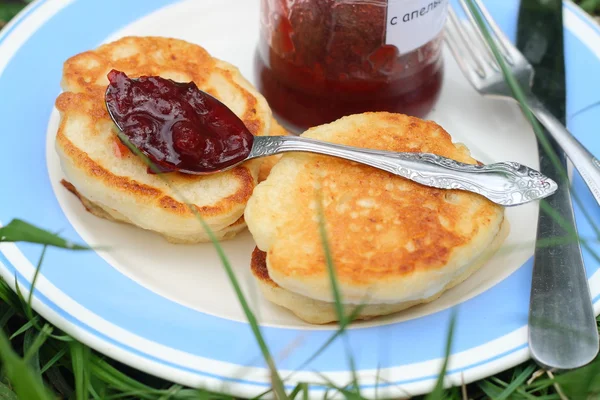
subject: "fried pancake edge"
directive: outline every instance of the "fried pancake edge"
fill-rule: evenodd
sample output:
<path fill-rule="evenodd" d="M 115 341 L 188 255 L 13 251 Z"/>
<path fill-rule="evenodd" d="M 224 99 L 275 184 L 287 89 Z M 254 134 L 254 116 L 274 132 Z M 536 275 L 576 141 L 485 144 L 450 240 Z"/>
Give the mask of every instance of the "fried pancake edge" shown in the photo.
<path fill-rule="evenodd" d="M 251 271 L 261 291 L 267 300 L 290 311 L 305 322 L 313 324 L 324 324 L 339 321 L 334 303 L 313 299 L 281 287 L 270 278 L 266 262 L 267 255 L 256 247 L 252 253 L 251 264 Z M 482 255 L 461 270 L 445 285 L 438 291 L 421 299 L 403 301 L 396 303 L 370 303 L 367 296 L 361 304 L 362 308 L 356 319 L 361 320 L 369 320 L 376 317 L 393 314 L 421 304 L 426 304 L 438 299 L 444 292 L 463 282 L 480 269 L 500 248 L 510 230 L 508 221 L 504 220 L 502 227 L 494 240 Z M 359 304 L 345 304 L 344 310 L 347 316 L 351 314 Z"/>

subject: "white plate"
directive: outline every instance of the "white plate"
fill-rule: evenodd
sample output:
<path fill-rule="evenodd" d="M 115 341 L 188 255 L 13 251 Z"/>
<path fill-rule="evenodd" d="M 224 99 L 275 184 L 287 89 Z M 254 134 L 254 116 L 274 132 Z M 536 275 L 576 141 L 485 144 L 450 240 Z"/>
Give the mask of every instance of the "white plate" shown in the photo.
<path fill-rule="evenodd" d="M 0 108 L 3 114 L 3 145 L 0 150 L 0 221 L 6 223 L 13 218 L 22 218 L 61 233 L 73 241 L 110 247 L 106 252 L 75 252 L 53 249 L 48 252 L 35 293 L 35 309 L 54 324 L 103 353 L 142 370 L 189 386 L 200 386 L 245 397 L 255 396 L 270 387 L 269 373 L 212 245 L 175 246 L 152 234 L 99 219 L 85 212 L 80 203 L 59 184 L 62 175 L 52 143 L 59 118 L 52 105 L 58 93 L 62 64 L 67 57 L 125 35 L 161 35 L 181 38 L 200 44 L 215 56 L 237 65 L 248 79 L 255 79 L 252 60 L 258 36 L 258 2 L 254 0 L 124 1 L 116 0 L 40 0 L 31 5 L 4 30 L 0 38 Z M 527 359 L 527 313 L 538 205 L 532 204 L 506 210 L 512 231 L 501 251 L 467 281 L 444 294 L 438 301 L 391 316 L 353 325 L 348 334 L 364 394 L 386 397 L 427 392 L 432 387 L 439 369 L 451 309 L 457 305 L 458 319 L 448 376 L 451 383 L 469 382 L 499 372 Z M 533 134 L 516 106 L 507 102 L 481 99 L 467 84 L 449 54 L 445 52 L 446 74 L 441 99 L 429 118 L 437 121 L 458 141 L 463 141 L 483 162 L 514 160 L 538 168 L 537 151 Z M 260 319 L 264 333 L 284 378 L 299 367 L 336 331 L 334 327 L 311 326 L 261 298 L 249 273 L 249 257 L 255 243 L 247 232 L 223 245 Z M 600 29 L 569 2 L 565 6 L 568 99 L 569 127 L 596 155 L 600 155 L 600 140 L 592 136 L 600 108 L 589 108 L 600 89 L 600 80 L 590 81 L 600 65 Z M 290 388 L 300 381 L 323 382 L 315 370 L 342 386 L 351 380 L 343 345 L 338 340 L 309 365 L 302 368 L 285 383 Z M 40 246 L 1 244 L 0 271 L 7 280 L 28 288 L 40 250 Z M 507 33 L 514 35 L 518 1 L 487 1 L 495 18 Z M 597 313 L 600 306 L 600 275 L 598 262 L 584 254 Z M 573 185 L 592 216 L 598 220 L 600 211 L 576 174 Z M 579 230 L 584 237 L 592 237 L 592 229 L 576 207 Z M 310 394 L 320 398 L 325 388 L 313 384 Z"/>

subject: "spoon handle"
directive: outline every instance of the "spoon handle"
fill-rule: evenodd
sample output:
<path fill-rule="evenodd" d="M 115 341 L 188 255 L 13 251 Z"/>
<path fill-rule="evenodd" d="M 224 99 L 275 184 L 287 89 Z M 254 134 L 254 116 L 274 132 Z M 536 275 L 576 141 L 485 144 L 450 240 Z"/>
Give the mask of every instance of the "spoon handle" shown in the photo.
<path fill-rule="evenodd" d="M 306 152 L 332 156 L 371 166 L 408 179 L 423 185 L 444 189 L 455 189 L 468 191 L 479 194 L 498 204 L 505 206 L 514 206 L 549 196 L 556 191 L 557 185 L 553 180 L 526 166 L 513 162 L 504 162 L 486 165 L 474 165 L 462 163 L 430 153 L 406 153 L 374 150 L 329 143 L 307 138 L 292 136 L 264 136 L 254 138 L 253 147 L 247 159 L 273 155 L 286 152 Z"/>

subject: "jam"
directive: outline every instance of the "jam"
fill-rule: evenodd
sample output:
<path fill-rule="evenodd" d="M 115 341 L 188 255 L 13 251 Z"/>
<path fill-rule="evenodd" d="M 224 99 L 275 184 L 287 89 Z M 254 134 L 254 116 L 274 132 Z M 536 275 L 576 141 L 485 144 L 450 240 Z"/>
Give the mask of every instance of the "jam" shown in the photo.
<path fill-rule="evenodd" d="M 388 25 L 388 0 L 355 1 L 351 0 L 262 0 L 261 36 L 255 60 L 259 90 L 264 94 L 274 112 L 291 128 L 303 129 L 335 120 L 346 115 L 370 111 L 388 111 L 423 117 L 430 111 L 438 99 L 443 77 L 442 50 L 442 33 L 435 33 L 432 39 L 415 49 L 401 53 L 395 45 L 386 44 L 386 32 Z"/>
<path fill-rule="evenodd" d="M 244 160 L 250 152 L 254 138 L 244 124 L 227 106 L 208 94 L 200 90 L 193 82 L 181 83 L 155 76 L 143 76 L 137 79 L 131 79 L 123 72 L 112 70 L 108 75 L 109 83 L 106 99 L 108 109 L 123 133 L 132 144 L 155 164 L 159 170 L 165 172 L 178 171 L 186 173 L 206 173 L 218 171 Z"/>

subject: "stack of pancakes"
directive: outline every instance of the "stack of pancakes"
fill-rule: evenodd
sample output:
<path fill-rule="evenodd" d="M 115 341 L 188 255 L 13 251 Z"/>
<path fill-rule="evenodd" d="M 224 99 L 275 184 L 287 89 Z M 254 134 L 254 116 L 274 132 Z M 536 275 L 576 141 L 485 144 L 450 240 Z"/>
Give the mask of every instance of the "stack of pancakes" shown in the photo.
<path fill-rule="evenodd" d="M 68 59 L 64 66 L 63 91 L 55 103 L 62 116 L 56 138 L 56 147 L 66 179 L 64 185 L 79 197 L 86 208 L 97 216 L 134 225 L 155 232 L 176 243 L 208 242 L 208 235 L 194 214 L 199 213 L 218 239 L 229 239 L 248 225 L 257 245 L 251 259 L 251 269 L 265 296 L 274 303 L 289 309 L 304 320 L 313 323 L 325 323 L 337 320 L 319 225 L 323 223 L 328 234 L 328 242 L 347 312 L 362 303 L 360 319 L 389 314 L 417 304 L 434 300 L 443 292 L 470 276 L 497 250 L 508 232 L 503 208 L 474 193 L 428 188 L 378 169 L 335 158 L 304 153 L 290 153 L 246 162 L 228 171 L 206 176 L 188 175 L 176 172 L 159 175 L 148 173 L 147 165 L 120 143 L 104 102 L 108 72 L 114 68 L 131 76 L 156 75 L 182 82 L 194 81 L 198 87 L 219 99 L 237 114 L 254 135 L 286 135 L 285 131 L 274 120 L 267 102 L 234 66 L 214 58 L 199 46 L 179 40 L 156 37 L 127 37 Z M 334 143 L 381 150 L 436 153 L 465 163 L 476 163 L 465 147 L 452 142 L 449 134 L 435 123 L 403 115 L 382 112 L 348 116 L 332 123 L 308 129 L 302 136 Z"/>
<path fill-rule="evenodd" d="M 86 208 L 97 216 L 127 223 L 158 233 L 174 243 L 193 243 L 209 241 L 207 234 L 186 202 L 197 211 L 219 239 L 229 239 L 246 227 L 242 214 L 257 182 L 264 163 L 262 176 L 268 174 L 268 167 L 275 161 L 252 160 L 226 172 L 207 176 L 197 176 L 175 173 L 159 176 L 147 173 L 147 165 L 120 143 L 115 133 L 116 127 L 109 116 L 103 99 L 108 83 L 107 74 L 112 69 L 120 70 L 130 76 L 155 75 L 181 82 L 194 81 L 199 88 L 221 100 L 240 118 L 254 135 L 283 134 L 282 128 L 275 123 L 266 100 L 240 73 L 236 67 L 210 56 L 202 47 L 180 40 L 157 37 L 128 37 L 77 55 L 66 61 L 63 72 L 62 87 L 64 91 L 57 99 L 56 105 L 61 115 L 60 126 L 56 138 L 56 147 L 66 179 L 64 184 L 80 198 Z"/>
<path fill-rule="evenodd" d="M 508 225 L 504 218 L 503 208 L 478 195 L 469 192 L 444 190 L 427 187 L 377 169 L 336 158 L 304 153 L 288 153 L 275 165 L 267 179 L 256 187 L 246 209 L 245 218 L 257 245 L 252 257 L 251 268 L 265 296 L 274 303 L 289 309 L 305 321 L 312 323 L 325 323 L 337 320 L 323 246 L 319 231 L 320 220 L 325 224 L 328 242 L 347 314 L 360 304 L 364 307 L 359 315 L 362 319 L 393 313 L 417 304 L 431 301 L 475 272 L 498 248 L 506 237 Z M 329 142 L 381 150 L 434 153 L 466 163 L 476 164 L 466 147 L 452 143 L 450 135 L 435 123 L 397 114 L 381 113 L 367 113 L 345 117 L 332 123 L 310 129 L 301 136 Z"/>

